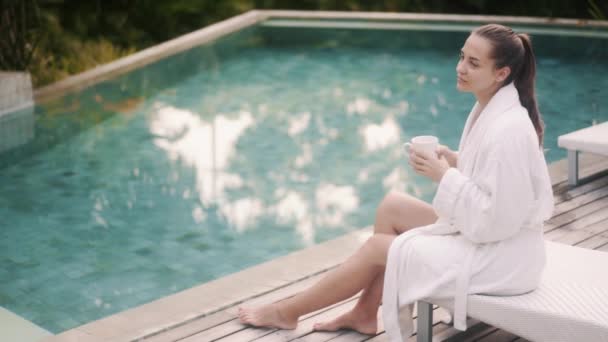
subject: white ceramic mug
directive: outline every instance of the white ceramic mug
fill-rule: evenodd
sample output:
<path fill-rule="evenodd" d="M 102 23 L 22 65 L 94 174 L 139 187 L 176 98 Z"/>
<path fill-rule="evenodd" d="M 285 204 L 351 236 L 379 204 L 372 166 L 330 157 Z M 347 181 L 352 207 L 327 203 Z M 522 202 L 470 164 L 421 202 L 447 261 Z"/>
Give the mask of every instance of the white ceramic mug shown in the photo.
<path fill-rule="evenodd" d="M 437 153 L 439 145 L 439 140 L 436 136 L 425 135 L 421 136 L 417 136 L 412 138 L 410 142 L 403 143 L 404 150 L 409 154 L 409 150 L 412 149 L 418 153 L 437 158 L 438 157 Z"/>

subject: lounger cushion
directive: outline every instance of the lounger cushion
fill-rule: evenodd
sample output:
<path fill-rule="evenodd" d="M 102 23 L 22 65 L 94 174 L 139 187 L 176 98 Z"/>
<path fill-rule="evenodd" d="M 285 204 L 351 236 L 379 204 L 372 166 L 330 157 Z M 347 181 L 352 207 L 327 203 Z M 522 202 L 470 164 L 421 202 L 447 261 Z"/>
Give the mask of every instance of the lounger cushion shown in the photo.
<path fill-rule="evenodd" d="M 603 155 L 608 155 L 608 121 L 600 124 L 589 127 L 563 135 L 558 137 L 558 146 L 573 151 L 580 151 L 593 153 Z"/>
<path fill-rule="evenodd" d="M 532 341 L 568 342 L 573 341 L 608 341 L 608 253 L 570 246 L 547 241 L 547 263 L 539 288 L 531 293 L 517 296 L 501 296 L 471 295 L 468 299 L 468 315 L 474 318 Z M 436 304 L 451 309 L 451 303 L 431 300 Z"/>

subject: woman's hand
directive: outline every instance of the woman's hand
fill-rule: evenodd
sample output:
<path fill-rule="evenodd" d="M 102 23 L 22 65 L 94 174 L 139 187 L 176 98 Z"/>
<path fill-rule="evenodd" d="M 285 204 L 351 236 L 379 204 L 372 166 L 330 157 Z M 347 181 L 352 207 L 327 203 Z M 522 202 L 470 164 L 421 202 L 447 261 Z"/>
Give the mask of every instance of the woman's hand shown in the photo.
<path fill-rule="evenodd" d="M 448 163 L 450 167 L 457 167 L 458 153 L 458 152 L 450 150 L 447 146 L 443 145 L 440 145 L 438 149 L 438 154 L 440 158 L 444 157 Z"/>
<path fill-rule="evenodd" d="M 410 148 L 409 163 L 415 171 L 417 173 L 421 175 L 425 176 L 429 178 L 435 182 L 439 183 L 441 179 L 450 167 L 448 162 L 445 157 L 436 158 L 423 154 L 417 153 L 412 149 Z"/>

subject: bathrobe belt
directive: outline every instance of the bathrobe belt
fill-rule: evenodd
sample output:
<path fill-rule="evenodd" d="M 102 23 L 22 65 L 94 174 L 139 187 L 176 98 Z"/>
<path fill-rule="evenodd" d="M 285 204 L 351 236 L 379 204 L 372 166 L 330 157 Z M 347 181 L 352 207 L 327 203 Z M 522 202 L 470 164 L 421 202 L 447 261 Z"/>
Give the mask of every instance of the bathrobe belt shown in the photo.
<path fill-rule="evenodd" d="M 463 260 L 460 273 L 456 280 L 456 286 L 454 296 L 454 313 L 453 322 L 454 328 L 462 331 L 466 330 L 467 302 L 468 292 L 473 260 L 478 247 L 477 245 L 472 245 L 467 252 Z"/>
<path fill-rule="evenodd" d="M 454 309 L 453 324 L 454 328 L 463 331 L 465 331 L 467 327 L 466 323 L 467 313 L 467 302 L 470 280 L 472 276 L 472 268 L 473 260 L 475 260 L 475 255 L 480 245 L 472 245 L 464 257 L 460 273 L 456 280 L 454 298 Z M 542 231 L 542 224 L 537 224 L 533 225 L 525 225 L 521 230 Z"/>

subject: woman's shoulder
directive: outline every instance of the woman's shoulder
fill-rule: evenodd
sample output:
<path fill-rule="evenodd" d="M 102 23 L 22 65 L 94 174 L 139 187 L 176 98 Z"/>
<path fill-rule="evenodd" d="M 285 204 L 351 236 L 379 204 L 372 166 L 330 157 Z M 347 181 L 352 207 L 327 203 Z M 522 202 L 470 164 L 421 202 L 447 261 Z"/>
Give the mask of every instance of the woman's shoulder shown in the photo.
<path fill-rule="evenodd" d="M 516 143 L 517 145 L 526 144 L 537 144 L 537 137 L 536 132 L 526 109 L 521 106 L 514 106 L 501 115 L 495 122 L 491 136 L 497 141 Z"/>
<path fill-rule="evenodd" d="M 534 127 L 526 109 L 522 106 L 516 105 L 507 110 L 501 115 L 497 119 L 494 126 L 496 130 L 503 132 L 504 135 L 512 136 L 513 135 L 535 133 Z"/>
<path fill-rule="evenodd" d="M 504 125 L 523 126 L 531 125 L 531 122 L 529 118 L 528 112 L 526 108 L 518 104 L 513 106 L 507 110 L 505 112 L 500 118 Z"/>

